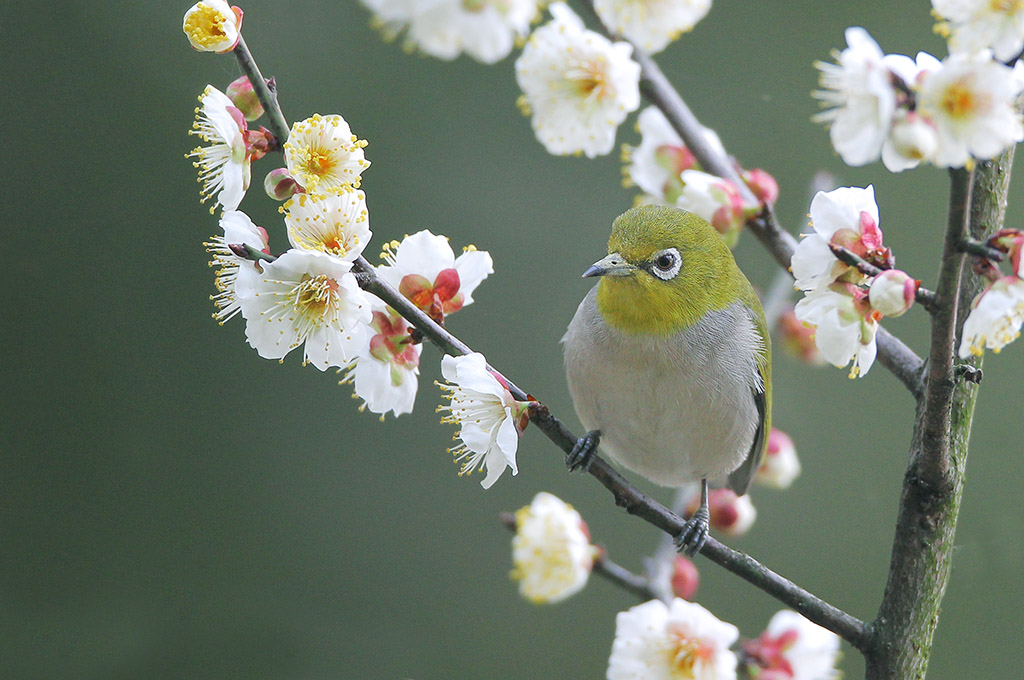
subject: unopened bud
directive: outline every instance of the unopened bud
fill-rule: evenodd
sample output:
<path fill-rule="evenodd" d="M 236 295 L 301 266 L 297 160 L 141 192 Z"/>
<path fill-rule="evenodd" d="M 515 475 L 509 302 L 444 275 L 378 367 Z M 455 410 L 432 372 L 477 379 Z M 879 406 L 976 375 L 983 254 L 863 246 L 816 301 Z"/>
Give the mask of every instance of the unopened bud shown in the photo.
<path fill-rule="evenodd" d="M 710 513 L 710 523 L 712 527 L 729 535 L 738 536 L 745 534 L 753 524 L 756 518 L 756 509 L 753 505 L 748 495 L 739 496 L 729 488 L 711 489 L 708 498 L 708 505 Z M 687 515 L 691 516 L 699 508 L 699 497 L 695 497 L 689 504 L 687 508 Z"/>
<path fill-rule="evenodd" d="M 903 314 L 913 305 L 919 282 L 900 270 L 887 270 L 878 275 L 871 284 L 869 292 L 869 301 L 872 307 L 885 316 L 895 317 Z"/>
<path fill-rule="evenodd" d="M 192 47 L 198 51 L 221 53 L 231 51 L 238 42 L 243 13 L 239 8 L 230 6 L 225 0 L 204 0 L 192 6 L 184 15 L 183 29 Z"/>
<path fill-rule="evenodd" d="M 755 481 L 762 485 L 780 489 L 787 489 L 801 472 L 801 467 L 793 441 L 785 432 L 772 427 L 769 435 L 767 449 L 764 457 L 756 474 Z"/>
<path fill-rule="evenodd" d="M 794 309 L 791 305 L 787 310 L 780 315 L 778 325 L 778 333 L 782 340 L 783 349 L 793 356 L 805 362 L 815 365 L 820 365 L 825 363 L 814 341 L 815 328 L 804 324 L 796 317 Z"/>
<path fill-rule="evenodd" d="M 681 555 L 676 557 L 671 582 L 673 594 L 677 597 L 691 601 L 699 585 L 699 573 L 697 568 L 692 561 Z"/>
<path fill-rule="evenodd" d="M 779 187 L 773 176 L 763 169 L 757 168 L 743 172 L 742 178 L 747 185 L 761 204 L 773 204 L 777 201 L 779 194 Z"/>
<path fill-rule="evenodd" d="M 231 99 L 235 107 L 241 111 L 247 121 L 253 121 L 257 119 L 264 113 L 264 109 L 252 85 L 247 76 L 243 75 L 231 83 L 228 87 L 226 91 L 227 96 Z"/>
<path fill-rule="evenodd" d="M 264 188 L 268 196 L 276 200 L 281 201 L 289 199 L 299 190 L 298 185 L 288 172 L 286 168 L 277 168 L 266 175 L 264 182 Z"/>
<path fill-rule="evenodd" d="M 897 119 L 890 130 L 889 137 L 895 151 L 901 156 L 912 161 L 920 161 L 930 159 L 939 145 L 937 132 L 934 126 L 925 120 L 915 112 L 911 112 Z"/>

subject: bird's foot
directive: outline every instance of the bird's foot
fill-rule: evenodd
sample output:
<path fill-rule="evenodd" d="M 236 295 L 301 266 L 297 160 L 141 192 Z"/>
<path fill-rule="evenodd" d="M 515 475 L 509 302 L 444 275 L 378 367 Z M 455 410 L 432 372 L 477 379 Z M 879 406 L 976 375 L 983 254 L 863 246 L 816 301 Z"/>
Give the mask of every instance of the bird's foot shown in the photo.
<path fill-rule="evenodd" d="M 588 432 L 577 440 L 573 447 L 572 451 L 566 456 L 566 465 L 569 471 L 572 472 L 579 470 L 587 471 L 593 456 L 599 444 L 600 438 L 600 430 L 593 430 Z"/>
<path fill-rule="evenodd" d="M 675 546 L 678 552 L 684 553 L 687 557 L 693 557 L 701 550 L 709 534 L 710 514 L 705 504 L 699 508 L 687 521 L 682 530 L 673 540 Z"/>

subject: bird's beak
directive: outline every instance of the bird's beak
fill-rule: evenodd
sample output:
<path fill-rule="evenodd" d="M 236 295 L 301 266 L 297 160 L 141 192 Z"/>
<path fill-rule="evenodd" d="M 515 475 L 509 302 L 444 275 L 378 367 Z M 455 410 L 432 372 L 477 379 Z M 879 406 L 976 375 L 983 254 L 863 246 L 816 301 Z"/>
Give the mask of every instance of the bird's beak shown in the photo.
<path fill-rule="evenodd" d="M 608 255 L 590 266 L 582 275 L 582 277 L 609 276 L 630 276 L 634 274 L 637 268 L 627 262 L 623 256 L 616 252 Z"/>

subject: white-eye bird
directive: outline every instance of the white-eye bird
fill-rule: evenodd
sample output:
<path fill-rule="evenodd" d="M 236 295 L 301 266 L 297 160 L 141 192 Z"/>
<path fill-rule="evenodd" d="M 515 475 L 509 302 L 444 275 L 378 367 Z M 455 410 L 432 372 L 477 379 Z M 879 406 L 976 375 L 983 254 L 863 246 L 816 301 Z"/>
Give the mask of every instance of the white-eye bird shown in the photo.
<path fill-rule="evenodd" d="M 580 304 L 562 340 L 568 384 L 578 415 L 588 433 L 579 440 L 566 462 L 572 470 L 585 465 L 598 444 L 608 459 L 665 487 L 701 481 L 701 505 L 675 540 L 678 548 L 692 555 L 700 550 L 708 534 L 707 480 L 723 481 L 740 495 L 745 493 L 763 455 L 771 422 L 771 356 L 767 325 L 759 298 L 715 229 L 697 215 L 662 205 L 632 208 L 614 221 L 606 255 L 586 270 L 582 277 L 602 277 Z"/>

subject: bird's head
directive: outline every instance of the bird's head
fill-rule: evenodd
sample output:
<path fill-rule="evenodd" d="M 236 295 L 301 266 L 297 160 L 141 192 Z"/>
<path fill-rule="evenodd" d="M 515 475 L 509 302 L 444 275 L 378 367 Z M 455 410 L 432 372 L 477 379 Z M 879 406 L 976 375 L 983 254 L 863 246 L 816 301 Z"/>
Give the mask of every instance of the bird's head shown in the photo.
<path fill-rule="evenodd" d="M 695 322 L 709 311 L 724 308 L 738 300 L 745 300 L 754 293 L 734 260 L 731 252 L 713 227 L 697 215 L 672 207 L 648 205 L 631 208 L 614 221 L 607 255 L 583 272 L 584 277 L 600 276 L 597 298 L 598 309 L 609 324 L 627 333 L 664 335 L 680 331 Z"/>

